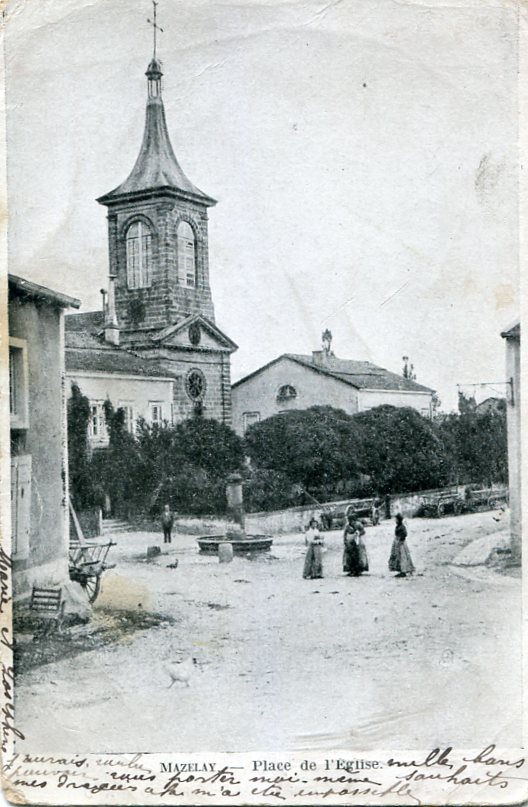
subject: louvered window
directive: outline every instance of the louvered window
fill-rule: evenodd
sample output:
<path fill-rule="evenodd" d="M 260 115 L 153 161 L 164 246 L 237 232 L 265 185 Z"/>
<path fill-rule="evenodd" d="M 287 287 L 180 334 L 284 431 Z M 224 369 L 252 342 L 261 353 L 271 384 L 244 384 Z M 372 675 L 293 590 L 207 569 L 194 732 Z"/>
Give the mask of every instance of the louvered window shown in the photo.
<path fill-rule="evenodd" d="M 182 285 L 189 287 L 197 287 L 196 259 L 195 236 L 192 227 L 186 222 L 182 220 L 178 227 L 178 268 L 179 280 Z"/>
<path fill-rule="evenodd" d="M 144 222 L 140 221 L 134 223 L 128 228 L 126 238 L 127 273 L 127 284 L 129 289 L 136 289 L 150 287 L 151 283 L 152 267 L 152 236 L 150 228 Z"/>

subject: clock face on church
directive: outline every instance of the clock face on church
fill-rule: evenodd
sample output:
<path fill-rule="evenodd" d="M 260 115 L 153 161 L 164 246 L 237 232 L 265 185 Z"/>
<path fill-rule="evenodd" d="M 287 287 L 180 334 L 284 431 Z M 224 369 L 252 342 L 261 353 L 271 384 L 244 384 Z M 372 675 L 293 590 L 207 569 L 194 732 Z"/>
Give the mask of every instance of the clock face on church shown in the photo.
<path fill-rule="evenodd" d="M 204 374 L 199 370 L 194 369 L 189 372 L 186 379 L 186 390 L 189 397 L 195 402 L 203 400 L 205 393 L 206 384 Z"/>

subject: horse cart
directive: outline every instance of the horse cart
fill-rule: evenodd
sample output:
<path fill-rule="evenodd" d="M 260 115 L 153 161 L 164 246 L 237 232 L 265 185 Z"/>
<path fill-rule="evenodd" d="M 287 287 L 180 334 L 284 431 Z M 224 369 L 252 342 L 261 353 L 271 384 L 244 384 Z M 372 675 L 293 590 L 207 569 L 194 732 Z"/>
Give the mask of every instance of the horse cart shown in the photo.
<path fill-rule="evenodd" d="M 354 514 L 358 519 L 370 519 L 372 523 L 378 523 L 379 519 L 379 514 L 377 519 L 373 520 L 374 504 L 375 500 L 371 498 L 370 499 L 352 500 L 347 504 L 333 505 L 325 505 L 321 513 L 320 519 L 323 530 L 339 529 L 344 527 L 350 514 Z"/>
<path fill-rule="evenodd" d="M 437 493 L 426 496 L 423 502 L 421 510 L 421 515 L 425 517 L 441 517 L 450 513 L 455 515 L 459 515 L 465 510 L 465 503 L 463 498 L 456 492 L 448 492 L 446 493 Z"/>
<path fill-rule="evenodd" d="M 474 489 L 467 487 L 465 497 L 465 507 L 470 512 L 476 512 L 480 510 L 494 510 L 507 505 L 509 498 L 509 493 L 507 488 L 497 489 L 488 488 L 480 489 Z"/>
<path fill-rule="evenodd" d="M 101 579 L 104 571 L 115 567 L 115 564 L 108 564 L 107 559 L 110 548 L 117 544 L 112 541 L 101 542 L 86 540 L 74 509 L 70 501 L 70 512 L 74 526 L 76 535 L 70 537 L 69 556 L 69 573 L 70 579 L 80 584 L 85 591 L 90 603 L 94 603 L 100 591 Z"/>

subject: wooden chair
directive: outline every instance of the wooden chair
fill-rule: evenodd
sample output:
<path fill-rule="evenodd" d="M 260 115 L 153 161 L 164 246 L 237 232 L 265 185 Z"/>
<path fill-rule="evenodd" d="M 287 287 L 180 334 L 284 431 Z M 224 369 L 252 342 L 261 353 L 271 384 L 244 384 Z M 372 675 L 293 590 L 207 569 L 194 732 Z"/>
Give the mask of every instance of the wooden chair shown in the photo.
<path fill-rule="evenodd" d="M 40 587 L 33 585 L 30 605 L 30 609 L 42 622 L 43 628 L 41 633 L 46 636 L 54 626 L 60 632 L 62 628 L 66 603 L 62 596 L 62 588 L 48 588 Z"/>

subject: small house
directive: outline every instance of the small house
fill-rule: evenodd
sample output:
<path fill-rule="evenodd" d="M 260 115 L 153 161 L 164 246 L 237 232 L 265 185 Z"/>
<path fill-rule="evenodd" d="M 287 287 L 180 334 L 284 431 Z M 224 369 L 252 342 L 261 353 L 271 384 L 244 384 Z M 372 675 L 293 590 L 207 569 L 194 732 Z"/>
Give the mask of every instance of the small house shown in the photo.
<path fill-rule="evenodd" d="M 64 308 L 79 308 L 80 301 L 10 274 L 8 282 L 9 364 L 9 397 L 11 452 L 11 543 L 14 599 L 19 599 L 29 595 L 32 585 L 52 584 L 59 585 L 68 580 L 68 554 L 69 532 L 67 448 L 64 367 Z"/>

